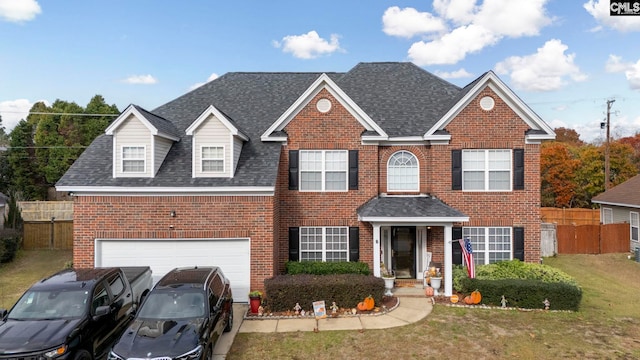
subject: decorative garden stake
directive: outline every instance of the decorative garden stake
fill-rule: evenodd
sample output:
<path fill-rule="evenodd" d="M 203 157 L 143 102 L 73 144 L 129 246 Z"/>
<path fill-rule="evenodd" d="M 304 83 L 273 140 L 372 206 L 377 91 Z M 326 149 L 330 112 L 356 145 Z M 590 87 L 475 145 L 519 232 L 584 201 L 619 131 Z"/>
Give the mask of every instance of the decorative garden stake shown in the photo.
<path fill-rule="evenodd" d="M 545 309 L 545 310 L 549 310 L 550 305 L 550 301 L 546 298 L 545 299 L 543 302 Z"/>
<path fill-rule="evenodd" d="M 504 295 L 502 295 L 501 298 L 501 304 L 502 308 L 506 308 L 506 305 L 508 301 L 506 299 Z"/>
<path fill-rule="evenodd" d="M 332 312 L 332 314 L 334 314 L 337 312 L 338 308 L 338 305 L 337 307 L 336 302 L 332 302 L 332 304 L 330 308 L 331 308 Z"/>

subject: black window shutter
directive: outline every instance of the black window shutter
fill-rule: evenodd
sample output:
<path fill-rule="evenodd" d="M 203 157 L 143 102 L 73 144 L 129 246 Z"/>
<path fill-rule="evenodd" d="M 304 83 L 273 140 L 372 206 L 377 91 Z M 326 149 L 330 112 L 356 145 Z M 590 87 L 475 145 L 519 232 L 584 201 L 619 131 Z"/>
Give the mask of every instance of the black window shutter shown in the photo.
<path fill-rule="evenodd" d="M 462 250 L 458 240 L 462 238 L 462 227 L 453 227 L 452 230 L 452 241 L 453 239 L 452 248 L 452 264 L 462 264 Z"/>
<path fill-rule="evenodd" d="M 359 227 L 349 227 L 349 261 L 354 262 L 359 261 Z"/>
<path fill-rule="evenodd" d="M 299 165 L 298 154 L 299 154 L 298 150 L 290 150 L 289 153 L 289 190 L 298 190 L 298 178 L 299 180 L 298 173 Z"/>
<path fill-rule="evenodd" d="M 297 227 L 293 227 L 289 228 L 289 261 L 299 261 L 299 228 Z"/>
<path fill-rule="evenodd" d="M 513 244 L 513 258 L 518 260 L 524 261 L 524 227 L 514 227 L 513 230 L 514 235 Z"/>
<path fill-rule="evenodd" d="M 451 162 L 452 164 L 452 190 L 462 190 L 462 150 L 452 150 Z"/>
<path fill-rule="evenodd" d="M 349 172 L 348 176 L 349 186 L 349 190 L 358 190 L 358 150 L 349 150 Z"/>
<path fill-rule="evenodd" d="M 524 190 L 524 149 L 513 149 L 513 159 L 514 163 L 513 168 L 514 173 L 513 174 L 513 186 L 514 190 Z"/>

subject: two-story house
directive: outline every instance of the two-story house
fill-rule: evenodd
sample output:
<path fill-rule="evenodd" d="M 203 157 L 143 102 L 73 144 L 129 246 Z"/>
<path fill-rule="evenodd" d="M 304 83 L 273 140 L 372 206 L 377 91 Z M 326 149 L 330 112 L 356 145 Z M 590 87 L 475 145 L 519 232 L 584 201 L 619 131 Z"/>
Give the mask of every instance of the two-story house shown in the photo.
<path fill-rule="evenodd" d="M 401 278 L 421 280 L 429 259 L 442 265 L 445 295 L 452 294 L 451 264 L 461 262 L 458 238 L 470 237 L 477 265 L 516 258 L 532 262 L 539 261 L 540 225 L 539 207 L 540 199 L 539 151 L 541 141 L 555 138 L 554 131 L 492 72 L 487 72 L 462 89 L 410 63 L 361 63 L 346 73 L 229 73 L 149 112 L 132 104 L 91 144 L 57 184 L 57 190 L 74 193 L 74 262 L 75 266 L 151 265 L 156 278 L 175 266 L 217 264 L 230 277 L 237 301 L 245 300 L 248 289 L 263 288 L 264 279 L 283 272 L 286 261 L 363 261 L 379 276 L 382 261 Z"/>

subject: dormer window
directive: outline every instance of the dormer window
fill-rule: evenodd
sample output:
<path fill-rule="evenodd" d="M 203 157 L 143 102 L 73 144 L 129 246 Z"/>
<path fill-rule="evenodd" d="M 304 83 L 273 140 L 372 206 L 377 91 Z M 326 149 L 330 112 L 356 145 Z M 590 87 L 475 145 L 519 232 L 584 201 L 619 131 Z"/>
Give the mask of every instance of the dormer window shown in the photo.
<path fill-rule="evenodd" d="M 202 171 L 205 172 L 218 172 L 216 173 L 224 172 L 224 146 L 202 146 L 201 151 Z"/>
<path fill-rule="evenodd" d="M 145 146 L 122 146 L 122 171 L 125 173 L 145 173 Z"/>

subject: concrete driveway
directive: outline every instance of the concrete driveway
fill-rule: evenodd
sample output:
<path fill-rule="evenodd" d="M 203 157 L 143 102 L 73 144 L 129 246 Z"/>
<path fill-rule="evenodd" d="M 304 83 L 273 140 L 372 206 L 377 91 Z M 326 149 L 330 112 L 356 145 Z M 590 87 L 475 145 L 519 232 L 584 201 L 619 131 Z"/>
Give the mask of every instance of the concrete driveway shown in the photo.
<path fill-rule="evenodd" d="M 234 303 L 233 308 L 233 313 L 234 317 L 232 330 L 227 333 L 223 333 L 221 337 L 219 338 L 213 351 L 213 360 L 221 360 L 225 359 L 227 354 L 231 347 L 233 343 L 234 339 L 240 328 L 244 319 L 244 315 L 245 315 L 248 309 L 248 304 L 244 303 Z"/>

